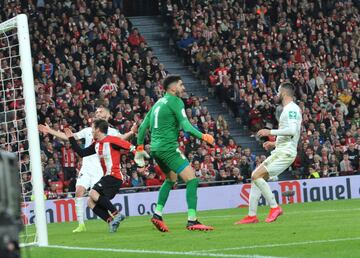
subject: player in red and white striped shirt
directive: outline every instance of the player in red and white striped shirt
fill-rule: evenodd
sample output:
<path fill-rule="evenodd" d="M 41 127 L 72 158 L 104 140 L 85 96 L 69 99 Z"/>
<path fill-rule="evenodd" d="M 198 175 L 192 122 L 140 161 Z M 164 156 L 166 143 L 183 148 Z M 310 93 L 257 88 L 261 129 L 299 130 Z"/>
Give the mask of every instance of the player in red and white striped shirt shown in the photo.
<path fill-rule="evenodd" d="M 69 139 L 73 149 L 82 157 L 97 154 L 99 158 L 104 175 L 93 187 L 89 194 L 88 206 L 93 210 L 93 212 L 109 224 L 109 228 L 110 232 L 116 232 L 120 223 L 125 217 L 124 215 L 120 214 L 114 205 L 109 201 L 118 193 L 123 181 L 123 176 L 121 172 L 120 157 L 120 150 L 124 149 L 132 151 L 136 148 L 128 142 L 116 137 L 107 135 L 108 127 L 108 123 L 104 120 L 96 120 L 93 124 L 92 131 L 94 142 L 88 147 L 84 149 L 80 148 L 75 139 L 73 134 L 70 129 L 65 129 L 65 134 Z"/>
<path fill-rule="evenodd" d="M 72 231 L 74 233 L 85 232 L 86 230 L 84 219 L 84 196 L 88 188 L 92 188 L 94 184 L 98 182 L 103 175 L 101 165 L 98 158 L 96 154 L 89 156 L 82 159 L 82 166 L 79 172 L 76 182 L 75 204 L 76 210 L 77 220 L 79 224 L 77 228 Z M 93 141 L 92 129 L 91 127 L 87 127 L 74 134 L 75 139 L 78 140 L 85 139 L 85 148 L 91 145 Z M 107 135 L 117 136 L 124 140 L 128 139 L 137 132 L 137 127 L 136 122 L 129 132 L 122 135 L 116 129 L 109 127 Z M 60 139 L 68 141 L 68 139 L 64 133 L 55 130 L 50 128 L 47 124 L 43 125 L 39 125 L 39 131 L 44 133 L 48 133 Z M 95 120 L 100 119 L 108 121 L 111 117 L 110 112 L 107 108 L 103 107 L 97 107 L 95 114 Z"/>

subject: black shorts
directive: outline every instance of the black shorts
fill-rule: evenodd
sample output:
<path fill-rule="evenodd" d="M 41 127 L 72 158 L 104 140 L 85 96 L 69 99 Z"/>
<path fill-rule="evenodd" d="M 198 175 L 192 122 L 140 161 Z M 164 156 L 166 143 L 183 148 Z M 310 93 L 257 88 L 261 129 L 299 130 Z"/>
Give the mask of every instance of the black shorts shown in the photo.
<path fill-rule="evenodd" d="M 122 180 L 116 178 L 110 175 L 105 175 L 107 176 L 104 176 L 94 185 L 92 189 L 96 190 L 99 194 L 106 197 L 110 199 L 110 200 L 114 198 L 114 196 L 118 193 L 120 188 L 122 184 Z"/>

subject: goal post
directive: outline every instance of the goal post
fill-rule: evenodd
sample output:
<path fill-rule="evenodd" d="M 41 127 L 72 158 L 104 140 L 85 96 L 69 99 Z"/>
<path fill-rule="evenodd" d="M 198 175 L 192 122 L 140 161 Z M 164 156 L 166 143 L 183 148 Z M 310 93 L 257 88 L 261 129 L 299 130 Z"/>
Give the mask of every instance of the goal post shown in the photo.
<path fill-rule="evenodd" d="M 21 59 L 20 64 L 22 72 L 22 77 L 24 93 L 27 130 L 29 146 L 30 160 L 32 175 L 32 181 L 35 206 L 34 204 L 35 212 L 35 222 L 39 246 L 47 246 L 48 244 L 47 223 L 45 213 L 43 179 L 40 152 L 40 145 L 38 129 L 37 115 L 35 94 L 31 52 L 30 43 L 28 24 L 27 16 L 25 14 L 21 14 L 16 17 L 18 31 L 19 49 Z"/>
<path fill-rule="evenodd" d="M 27 16 L 25 14 L 21 14 L 0 24 L 0 35 L 2 37 L 12 30 L 17 30 L 18 47 L 20 63 L 22 87 L 23 93 L 22 91 L 24 105 L 26 129 L 27 133 L 28 150 L 30 161 L 30 165 L 32 189 L 32 195 L 34 199 L 34 209 L 35 217 L 36 237 L 35 244 L 42 246 L 47 246 L 48 244 L 47 224 L 45 212 L 44 191 L 41 159 L 40 144 L 38 128 L 36 103 L 32 63 L 28 22 Z M 13 46 L 7 46 L 10 57 L 10 70 L 11 68 L 11 53 Z M 14 93 L 14 102 L 16 102 L 18 97 L 16 93 Z M 15 92 L 14 78 L 12 79 L 12 86 Z M 6 87 L 4 82 L 1 83 L 4 91 Z M 1 75 L 1 80 L 9 79 L 2 76 Z M 5 105 L 9 101 L 4 101 Z M 13 112 L 17 112 L 16 107 Z M 0 67 L 1 71 L 2 74 L 2 67 Z M 13 74 L 11 71 L 11 78 Z"/>

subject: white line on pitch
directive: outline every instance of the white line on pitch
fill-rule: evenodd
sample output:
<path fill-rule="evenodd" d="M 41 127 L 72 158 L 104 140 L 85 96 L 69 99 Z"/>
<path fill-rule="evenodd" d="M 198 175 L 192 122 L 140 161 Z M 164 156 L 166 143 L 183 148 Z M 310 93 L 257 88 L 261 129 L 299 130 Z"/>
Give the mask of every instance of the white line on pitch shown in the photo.
<path fill-rule="evenodd" d="M 269 248 L 278 247 L 291 246 L 304 245 L 313 244 L 330 243 L 335 242 L 352 241 L 356 241 L 360 240 L 360 237 L 356 237 L 352 238 L 341 238 L 337 239 L 319 240 L 310 241 L 298 242 L 287 243 L 269 244 L 261 245 L 243 246 L 230 248 L 212 249 L 206 250 L 194 251 L 195 253 L 198 252 L 210 252 L 221 251 L 240 250 L 250 249 L 261 248 Z"/>
<path fill-rule="evenodd" d="M 20 243 L 20 248 L 22 248 L 30 246 L 35 246 L 39 243 L 35 242 L 30 242 L 32 243 Z"/>
<path fill-rule="evenodd" d="M 241 258 L 276 258 L 273 256 L 251 255 L 226 254 L 222 254 L 208 253 L 203 252 L 201 253 L 190 252 L 172 251 L 150 250 L 123 249 L 103 248 L 78 247 L 68 246 L 53 245 L 49 245 L 49 246 L 45 248 L 65 249 L 70 250 L 94 251 L 116 252 L 119 253 L 137 253 L 146 254 L 169 255 L 174 255 L 191 256 L 214 257 L 218 257 Z"/>

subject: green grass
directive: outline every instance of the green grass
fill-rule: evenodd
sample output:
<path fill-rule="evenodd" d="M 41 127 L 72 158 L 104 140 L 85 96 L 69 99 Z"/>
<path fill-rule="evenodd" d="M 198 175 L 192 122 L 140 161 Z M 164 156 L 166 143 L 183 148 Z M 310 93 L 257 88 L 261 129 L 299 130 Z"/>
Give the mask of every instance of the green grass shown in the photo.
<path fill-rule="evenodd" d="M 107 232 L 107 225 L 99 220 L 87 221 L 87 233 L 74 234 L 70 232 L 76 227 L 77 223 L 64 223 L 50 224 L 48 228 L 50 244 L 63 246 L 114 249 L 119 249 L 123 251 L 109 250 L 74 250 L 32 247 L 23 251 L 23 257 L 49 258 L 56 257 L 64 258 L 69 257 L 87 258 L 110 257 L 199 257 L 189 252 L 201 251 L 204 256 L 225 257 L 249 257 L 253 255 L 287 257 L 360 257 L 360 200 L 353 200 L 333 201 L 298 204 L 283 205 L 284 214 L 275 223 L 269 224 L 263 222 L 268 212 L 268 207 L 259 207 L 259 213 L 260 223 L 249 225 L 234 225 L 234 222 L 246 215 L 247 209 L 233 209 L 199 212 L 199 217 L 203 223 L 215 226 L 215 232 L 192 232 L 185 230 L 186 213 L 165 215 L 165 219 L 171 231 L 170 233 L 161 233 L 154 229 L 149 221 L 150 216 L 136 217 L 130 217 L 122 223 L 117 233 L 111 234 Z M 144 252 L 139 254 L 132 250 L 148 250 L 179 252 L 188 252 L 184 254 L 178 254 L 170 253 L 164 254 Z M 319 242 L 322 240 L 334 240 L 331 242 Z M 278 246 L 264 246 L 278 244 Z"/>

